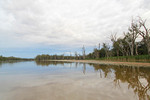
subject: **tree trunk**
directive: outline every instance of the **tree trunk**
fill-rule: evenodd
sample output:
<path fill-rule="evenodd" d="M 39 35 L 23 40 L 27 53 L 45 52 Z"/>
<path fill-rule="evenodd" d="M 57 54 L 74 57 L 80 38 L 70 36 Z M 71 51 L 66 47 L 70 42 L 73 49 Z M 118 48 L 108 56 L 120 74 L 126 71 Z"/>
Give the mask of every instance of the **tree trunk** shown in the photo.
<path fill-rule="evenodd" d="M 119 55 L 119 50 L 117 50 L 117 58 Z"/>
<path fill-rule="evenodd" d="M 129 44 L 130 50 L 130 55 L 133 56 L 134 48 L 133 46 Z"/>
<path fill-rule="evenodd" d="M 148 42 L 147 45 L 148 55 L 150 55 L 150 42 Z"/>
<path fill-rule="evenodd" d="M 135 55 L 134 54 L 134 46 L 132 44 L 131 51 L 131 56 Z"/>
<path fill-rule="evenodd" d="M 136 50 L 135 51 L 137 56 L 138 54 L 138 49 L 137 51 L 138 47 L 138 44 L 136 42 Z"/>

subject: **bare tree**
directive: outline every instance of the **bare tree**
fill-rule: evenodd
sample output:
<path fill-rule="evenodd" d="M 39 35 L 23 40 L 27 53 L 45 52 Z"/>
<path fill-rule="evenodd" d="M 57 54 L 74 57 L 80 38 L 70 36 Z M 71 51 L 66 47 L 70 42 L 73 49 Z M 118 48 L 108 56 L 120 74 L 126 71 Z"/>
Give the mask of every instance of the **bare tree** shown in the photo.
<path fill-rule="evenodd" d="M 146 22 L 146 20 L 142 20 L 141 16 L 140 18 L 139 16 L 139 23 L 141 27 L 139 30 L 139 34 L 143 37 L 144 42 L 146 45 L 149 56 L 150 54 L 150 29 L 147 28 L 145 24 Z"/>
<path fill-rule="evenodd" d="M 130 31 L 128 32 L 125 34 L 124 33 L 125 37 L 125 40 L 128 44 L 130 48 L 130 52 L 132 57 L 134 55 L 135 41 L 139 35 L 139 30 L 140 26 L 135 22 L 132 20 L 131 27 L 130 26 L 128 30 Z"/>
<path fill-rule="evenodd" d="M 85 59 L 85 49 L 84 44 L 82 48 L 83 59 Z"/>

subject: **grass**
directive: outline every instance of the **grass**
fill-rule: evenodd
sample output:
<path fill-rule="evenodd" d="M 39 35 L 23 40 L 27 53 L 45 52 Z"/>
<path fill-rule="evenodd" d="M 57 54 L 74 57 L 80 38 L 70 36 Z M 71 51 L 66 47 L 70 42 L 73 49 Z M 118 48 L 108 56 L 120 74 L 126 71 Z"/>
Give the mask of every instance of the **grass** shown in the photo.
<path fill-rule="evenodd" d="M 99 60 L 112 61 L 116 61 L 129 62 L 150 62 L 150 55 L 138 55 L 136 56 L 125 56 L 111 57 L 98 58 L 94 59 L 86 59 L 89 60 Z"/>

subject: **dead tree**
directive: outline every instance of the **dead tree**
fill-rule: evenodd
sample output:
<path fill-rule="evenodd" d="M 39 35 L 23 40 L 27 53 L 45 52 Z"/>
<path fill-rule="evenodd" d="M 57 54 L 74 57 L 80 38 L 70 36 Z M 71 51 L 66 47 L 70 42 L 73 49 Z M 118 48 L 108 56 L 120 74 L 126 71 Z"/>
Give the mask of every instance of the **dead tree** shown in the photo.
<path fill-rule="evenodd" d="M 83 59 L 85 59 L 85 49 L 84 44 L 82 48 Z"/>
<path fill-rule="evenodd" d="M 125 37 L 125 40 L 128 44 L 130 48 L 130 50 L 131 56 L 135 55 L 134 54 L 135 49 L 134 51 L 135 46 L 135 42 L 137 38 L 139 35 L 139 30 L 140 26 L 135 22 L 134 23 L 133 19 L 131 25 L 128 30 L 130 31 L 128 32 L 125 34 L 124 33 Z"/>
<path fill-rule="evenodd" d="M 146 22 L 146 20 L 142 20 L 141 16 L 140 18 L 139 16 L 139 22 L 140 26 L 139 33 L 143 38 L 145 45 L 146 45 L 148 54 L 150 55 L 150 29 L 147 28 L 145 24 Z"/>

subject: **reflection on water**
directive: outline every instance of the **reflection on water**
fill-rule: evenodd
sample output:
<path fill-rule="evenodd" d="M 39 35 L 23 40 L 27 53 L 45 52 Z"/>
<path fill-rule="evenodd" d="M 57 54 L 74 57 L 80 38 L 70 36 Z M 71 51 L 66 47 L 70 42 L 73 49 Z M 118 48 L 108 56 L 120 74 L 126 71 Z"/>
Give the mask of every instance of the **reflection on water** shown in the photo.
<path fill-rule="evenodd" d="M 112 87 L 108 87 L 111 86 L 119 88 L 117 91 L 124 91 L 121 89 L 128 90 L 132 90 L 134 95 L 130 94 L 126 93 L 130 98 L 131 95 L 134 96 L 132 97 L 137 96 L 139 100 L 150 100 L 150 68 L 138 67 L 116 66 L 100 65 L 96 64 L 74 63 L 67 62 L 45 61 L 40 61 L 36 62 L 20 62 L 18 63 L 14 62 L 0 63 L 0 95 L 6 93 L 3 93 L 5 89 L 5 87 L 9 88 L 9 81 L 13 82 L 15 82 L 15 87 L 17 87 L 19 79 L 22 83 L 19 82 L 19 84 L 23 84 L 23 87 L 26 82 L 34 81 L 34 84 L 38 84 L 40 82 L 50 82 L 55 79 L 57 79 L 56 80 L 46 87 L 51 89 L 47 90 L 48 91 L 53 93 L 54 92 L 58 93 L 62 90 L 65 94 L 61 93 L 67 96 L 66 91 L 67 86 L 71 88 L 68 89 L 74 91 L 71 95 L 77 95 L 78 91 L 80 96 L 87 94 L 88 97 L 90 95 L 93 96 L 91 99 L 96 100 L 99 100 L 99 96 L 104 96 L 104 98 L 102 98 L 107 100 L 106 97 L 108 93 L 109 97 L 113 97 L 113 95 L 111 91 Z M 103 90 L 102 92 L 106 89 L 107 93 L 105 93 L 105 97 L 103 93 L 100 92 L 101 88 Z M 23 97 L 22 96 L 27 93 L 20 90 L 18 91 L 22 91 L 23 95 L 21 94 L 20 94 L 22 99 Z M 34 89 L 30 90 L 30 87 L 27 92 L 32 91 L 33 95 L 34 93 Z M 35 89 L 36 91 L 42 89 L 44 89 L 40 87 Z M 89 99 L 91 98 L 82 98 L 82 100 L 91 100 Z M 80 84 L 83 88 L 85 86 L 87 87 L 80 90 Z M 3 74 L 3 72 L 11 73 L 7 76 L 7 74 Z M 109 81 L 107 80 L 112 81 L 107 84 L 107 88 L 105 83 Z M 89 94 L 94 91 L 95 91 L 93 95 Z M 55 97 L 54 95 L 54 100 L 59 100 Z M 64 84 L 63 81 L 67 79 L 68 79 Z M 9 100 L 11 99 L 7 99 L 1 98 L 4 100 Z M 15 72 L 15 74 L 19 76 L 13 76 Z M 13 77 L 13 81 L 9 79 Z M 15 100 L 21 100 L 19 99 L 21 98 L 16 99 L 15 97 Z M 69 100 L 67 99 L 63 99 L 62 97 L 62 100 Z M 76 94 L 75 90 L 78 90 Z M 43 81 L 36 80 L 39 79 Z M 16 93 L 21 93 L 15 91 Z M 29 98 L 31 100 L 35 100 L 30 98 Z M 60 77 L 60 76 L 64 76 L 65 77 Z M 54 82 L 56 85 L 53 85 Z M 13 68 L 11 67 L 13 64 Z M 14 72 L 13 74 L 12 72 L 13 70 Z M 12 87 L 14 88 L 14 84 Z M 49 90 L 53 89 L 53 91 Z M 80 95 L 80 91 L 82 91 L 81 93 Z M 96 97 L 97 95 L 97 99 L 95 99 Z M 78 100 L 81 98 L 77 98 Z M 72 81 L 72 84 L 68 84 L 71 83 Z M 70 98 L 73 100 L 75 99 Z M 37 78 L 34 77 L 37 76 Z M 25 76 L 28 75 L 30 76 Z M 126 85 L 121 85 L 124 84 Z M 114 98 L 109 98 L 112 99 Z"/>
<path fill-rule="evenodd" d="M 50 65 L 56 65 L 54 66 L 59 65 L 60 65 L 64 67 L 65 67 L 65 64 L 68 64 L 70 68 L 75 67 L 76 68 L 80 66 L 83 66 L 83 72 L 85 75 L 86 69 L 86 64 L 85 63 L 81 63 L 75 62 L 73 66 L 72 64 L 74 63 L 70 62 L 65 62 L 65 63 L 61 61 L 36 61 L 36 63 L 38 66 L 47 67 Z"/>
<path fill-rule="evenodd" d="M 3 64 L 7 64 L 12 65 L 19 62 L 28 62 L 30 61 L 18 60 L 9 60 L 7 61 L 0 61 L 0 66 L 1 68 Z"/>
<path fill-rule="evenodd" d="M 128 89 L 132 88 L 135 94 L 137 94 L 139 98 L 139 100 L 150 100 L 150 68 L 139 67 L 135 67 L 131 66 L 132 67 L 122 66 L 113 66 L 103 65 L 93 64 L 89 64 L 94 67 L 94 70 L 100 73 L 100 78 L 107 78 L 109 75 L 109 79 L 110 77 L 114 78 L 113 83 L 114 81 L 115 86 L 117 86 L 121 88 L 120 85 L 120 83 L 128 83 Z M 55 61 L 51 62 L 46 62 L 42 61 L 40 62 L 36 62 L 37 65 L 47 66 L 49 65 L 53 65 L 62 64 L 60 65 L 64 66 L 64 62 L 59 62 Z M 82 65 L 83 74 L 86 74 L 86 65 L 84 62 Z M 75 66 L 76 68 L 79 67 L 79 63 L 75 63 Z M 72 63 L 68 62 L 69 65 L 70 63 L 70 67 Z"/>
<path fill-rule="evenodd" d="M 46 66 L 53 65 L 59 65 L 57 64 L 64 66 L 64 62 L 54 61 L 36 61 L 36 64 L 39 65 L 44 66 L 42 67 Z M 71 64 L 70 62 L 69 64 Z"/>
<path fill-rule="evenodd" d="M 104 77 L 107 78 L 108 74 L 114 73 L 115 75 L 114 83 L 119 86 L 120 83 L 128 83 L 128 87 L 129 89 L 132 88 L 135 94 L 137 94 L 140 100 L 150 100 L 150 93 L 149 95 L 150 91 L 150 68 L 146 68 L 140 67 L 142 68 L 136 67 L 132 67 L 120 66 L 114 67 L 116 66 L 105 66 L 97 65 L 93 65 L 95 69 L 95 70 L 100 71 L 100 77 L 102 77 L 101 71 L 102 72 L 104 72 Z"/>

